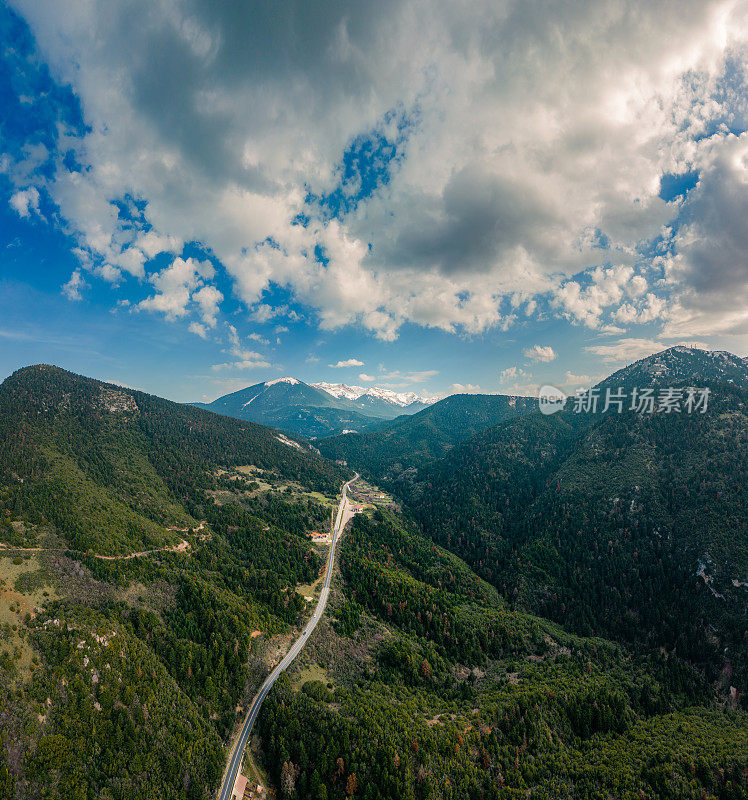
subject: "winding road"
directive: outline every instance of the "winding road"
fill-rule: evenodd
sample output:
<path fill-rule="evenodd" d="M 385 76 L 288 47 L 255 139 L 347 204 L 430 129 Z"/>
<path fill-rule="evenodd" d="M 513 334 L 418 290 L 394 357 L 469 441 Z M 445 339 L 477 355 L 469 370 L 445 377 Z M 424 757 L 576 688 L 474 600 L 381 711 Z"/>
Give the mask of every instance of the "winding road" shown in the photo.
<path fill-rule="evenodd" d="M 268 676 L 253 700 L 244 722 L 239 736 L 232 750 L 227 772 L 224 777 L 218 800 L 231 800 L 233 789 L 242 761 L 245 748 L 262 703 L 279 676 L 296 658 L 324 613 L 328 598 L 332 576 L 337 540 L 345 524 L 348 488 L 359 476 L 357 472 L 352 479 L 343 485 L 342 496 L 333 528 L 331 544 L 321 593 L 315 611 L 298 638 L 281 661 L 276 666 Z"/>

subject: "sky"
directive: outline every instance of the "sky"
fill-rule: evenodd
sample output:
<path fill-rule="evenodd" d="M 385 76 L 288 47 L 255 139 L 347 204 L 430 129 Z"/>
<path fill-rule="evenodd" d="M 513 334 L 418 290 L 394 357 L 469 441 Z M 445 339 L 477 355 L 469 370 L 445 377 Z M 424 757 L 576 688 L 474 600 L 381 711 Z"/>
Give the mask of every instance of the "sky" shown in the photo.
<path fill-rule="evenodd" d="M 433 396 L 465 391 L 533 394 L 547 382 L 572 392 L 645 355 L 679 343 L 748 354 L 748 4 L 730 1 L 568 2 L 405 0 L 235 3 L 230 0 L 154 0 L 135 2 L 9 0 L 0 9 L 0 377 L 28 364 L 46 363 L 182 401 L 206 400 L 278 376 L 378 386 Z"/>

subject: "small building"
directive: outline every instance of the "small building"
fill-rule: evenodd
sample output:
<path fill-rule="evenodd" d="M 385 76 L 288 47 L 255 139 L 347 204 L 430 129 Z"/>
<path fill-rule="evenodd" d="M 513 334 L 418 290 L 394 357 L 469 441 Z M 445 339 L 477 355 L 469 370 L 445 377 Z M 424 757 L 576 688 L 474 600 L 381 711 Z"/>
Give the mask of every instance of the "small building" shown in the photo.
<path fill-rule="evenodd" d="M 239 773 L 235 781 L 232 797 L 238 800 L 243 800 L 245 794 L 248 778 L 240 773 Z"/>

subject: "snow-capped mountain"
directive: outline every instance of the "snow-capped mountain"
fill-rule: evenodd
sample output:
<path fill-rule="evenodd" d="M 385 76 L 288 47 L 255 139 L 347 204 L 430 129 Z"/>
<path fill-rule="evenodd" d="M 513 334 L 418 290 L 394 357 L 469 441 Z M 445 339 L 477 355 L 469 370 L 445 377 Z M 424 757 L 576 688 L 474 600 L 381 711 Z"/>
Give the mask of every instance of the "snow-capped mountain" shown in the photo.
<path fill-rule="evenodd" d="M 302 382 L 292 377 L 283 377 L 273 380 L 264 382 L 263 386 L 268 387 L 282 383 L 286 383 L 290 385 L 296 385 Z"/>
<path fill-rule="evenodd" d="M 356 400 L 366 396 L 389 402 L 402 407 L 406 407 L 414 403 L 420 403 L 425 406 L 432 404 L 434 400 L 412 392 L 400 393 L 388 389 L 377 387 L 371 387 L 355 386 L 342 383 L 317 382 L 310 385 L 327 392 L 336 398 L 344 398 L 350 400 Z"/>
<path fill-rule="evenodd" d="M 256 422 L 310 438 L 315 438 L 342 432 L 344 430 L 361 432 L 386 419 L 392 419 L 402 414 L 416 413 L 432 402 L 413 393 L 399 393 L 384 389 L 325 383 L 309 384 L 292 377 L 287 376 L 262 382 L 222 397 L 208 404 L 195 403 L 214 412 Z"/>
<path fill-rule="evenodd" d="M 312 385 L 316 388 L 327 393 L 346 406 L 367 415 L 389 419 L 405 414 L 412 414 L 422 410 L 434 402 L 431 398 L 422 397 L 412 392 L 405 392 L 401 393 L 379 387 L 366 387 L 337 383 L 319 382 Z"/>

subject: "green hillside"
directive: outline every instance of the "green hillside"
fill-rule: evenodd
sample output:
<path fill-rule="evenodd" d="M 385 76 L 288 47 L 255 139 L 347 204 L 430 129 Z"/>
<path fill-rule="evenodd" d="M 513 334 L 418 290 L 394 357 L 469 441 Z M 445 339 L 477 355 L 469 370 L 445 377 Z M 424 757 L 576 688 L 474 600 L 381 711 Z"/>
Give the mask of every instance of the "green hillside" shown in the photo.
<path fill-rule="evenodd" d="M 497 399 L 449 403 L 395 440 L 404 455 L 415 445 L 414 462 L 394 485 L 404 499 L 404 512 L 371 507 L 355 517 L 343 539 L 327 612 L 289 674 L 282 677 L 261 708 L 252 756 L 282 800 L 365 798 L 543 798 L 736 800 L 748 794 L 748 725 L 745 712 L 745 588 L 732 582 L 746 566 L 747 389 L 734 362 L 714 373 L 708 414 L 543 414 L 504 406 L 504 421 L 458 442 L 497 411 Z M 305 596 L 319 575 L 324 553 L 306 535 L 328 525 L 344 473 L 314 450 L 265 428 L 42 366 L 18 372 L 0 387 L 0 437 L 3 473 L 0 572 L 0 798 L 209 800 L 218 785 L 229 737 L 263 679 L 310 612 Z M 681 371 L 688 354 L 676 353 L 670 367 Z"/>
<path fill-rule="evenodd" d="M 745 796 L 748 736 L 745 714 L 720 709 L 703 677 L 675 655 L 637 654 L 609 641 L 574 636 L 548 621 L 512 610 L 492 588 L 475 577 L 459 559 L 425 539 L 410 522 L 379 510 L 371 518 L 357 517 L 346 540 L 332 623 L 324 623 L 305 654 L 306 664 L 279 682 L 261 711 L 259 726 L 266 763 L 275 783 L 288 796 L 342 800 L 353 795 L 369 798 L 590 798 L 737 798 Z M 303 677 L 323 665 L 327 684 Z"/>
<path fill-rule="evenodd" d="M 440 462 L 422 470 L 410 494 L 411 503 L 429 536 L 462 556 L 519 607 L 547 615 L 585 634 L 602 635 L 678 652 L 739 687 L 747 686 L 745 635 L 747 624 L 744 582 L 748 573 L 748 535 L 745 510 L 748 505 L 748 392 L 739 359 L 728 360 L 729 374 L 719 369 L 703 372 L 703 355 L 669 351 L 671 373 L 661 380 L 683 385 L 708 381 L 712 391 L 707 413 L 637 413 L 577 414 L 571 409 L 547 418 L 539 413 L 497 426 L 463 443 Z M 668 358 L 659 355 L 605 381 L 601 388 L 642 382 L 653 365 L 668 368 Z M 693 374 L 686 369 L 690 357 L 697 362 Z"/>
<path fill-rule="evenodd" d="M 372 432 L 341 435 L 320 440 L 316 443 L 322 453 L 333 459 L 346 461 L 361 469 L 363 473 L 384 484 L 395 485 L 409 482 L 414 470 L 433 460 L 445 456 L 453 447 L 474 434 L 505 419 L 523 415 L 536 407 L 536 400 L 524 397 L 481 395 L 452 395 L 413 415 L 399 417 L 392 422 L 379 424 Z"/>
<path fill-rule="evenodd" d="M 0 798 L 71 798 L 208 800 L 223 773 L 225 741 L 241 713 L 242 698 L 265 673 L 271 637 L 290 633 L 304 613 L 306 603 L 294 587 L 315 581 L 323 560 L 306 535 L 328 524 L 343 475 L 314 451 L 271 430 L 41 365 L 16 372 L 0 386 L 0 727 Z"/>
<path fill-rule="evenodd" d="M 211 487 L 217 467 L 251 465 L 326 490 L 334 490 L 342 479 L 339 471 L 303 444 L 285 444 L 273 431 L 250 422 L 235 420 L 135 391 L 89 379 L 47 365 L 18 370 L 0 386 L 0 509 L 5 516 L 38 524 L 52 523 L 72 548 L 106 554 L 127 553 L 172 544 L 179 538 L 165 528 L 197 525 L 183 505 L 192 490 Z"/>

